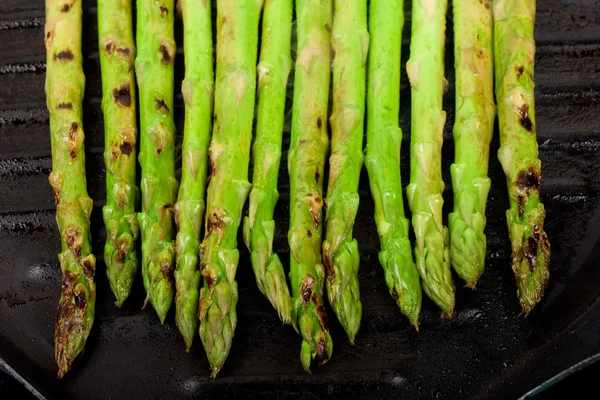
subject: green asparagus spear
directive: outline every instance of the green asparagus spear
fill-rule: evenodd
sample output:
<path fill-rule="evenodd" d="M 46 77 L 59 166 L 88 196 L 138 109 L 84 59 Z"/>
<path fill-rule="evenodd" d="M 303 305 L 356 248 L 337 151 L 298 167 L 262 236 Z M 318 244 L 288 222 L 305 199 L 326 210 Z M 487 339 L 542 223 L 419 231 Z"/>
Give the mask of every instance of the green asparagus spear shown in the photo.
<path fill-rule="evenodd" d="M 174 154 L 174 141 L 175 129 L 173 117 L 173 97 L 175 44 L 174 39 L 174 1 L 137 0 L 137 41 L 138 51 L 135 66 L 140 96 L 140 139 L 141 143 L 139 158 L 142 174 L 141 184 L 142 198 L 142 212 L 137 214 L 142 236 L 142 274 L 147 296 L 146 301 L 150 301 L 163 324 L 173 299 L 173 289 L 172 274 L 174 266 L 173 221 L 173 205 L 176 199 L 178 183 L 175 177 Z"/>
<path fill-rule="evenodd" d="M 450 269 L 449 233 L 442 220 L 443 191 L 444 187 L 441 174 L 441 151 L 446 114 L 442 109 L 442 100 L 445 83 L 444 72 L 444 50 L 447 0 L 412 1 L 412 29 L 410 51 L 410 59 L 407 65 L 407 70 L 412 90 L 411 119 L 411 177 L 407 192 L 409 203 L 413 216 L 413 225 L 416 237 L 415 258 L 417 267 L 421 276 L 423 290 L 442 310 L 449 319 L 453 315 L 455 290 Z"/>
<path fill-rule="evenodd" d="M 322 302 L 325 273 L 321 255 L 322 225 L 322 201 L 324 165 L 329 144 L 326 122 L 330 81 L 332 0 L 296 0 L 297 32 L 297 53 L 295 74 L 291 140 L 288 155 L 288 168 L 290 180 L 290 226 L 288 234 L 290 249 L 290 277 L 292 284 L 292 322 L 295 328 L 302 336 L 301 361 L 305 370 L 309 372 L 312 360 L 316 358 L 319 365 L 326 363 L 331 356 L 333 347 L 328 328 L 326 312 Z"/>
<path fill-rule="evenodd" d="M 182 91 L 186 108 L 182 154 L 182 174 L 178 197 L 175 207 L 175 218 L 178 228 L 176 239 L 176 269 L 174 274 L 176 289 L 175 301 L 176 305 L 176 322 L 183 337 L 188 351 L 192 344 L 198 328 L 198 311 L 200 272 L 198 268 L 198 252 L 200 241 L 200 233 L 205 207 L 204 198 L 206 186 L 208 164 L 207 160 L 212 121 L 214 76 L 213 71 L 213 51 L 211 21 L 211 3 L 194 0 L 180 0 L 184 29 L 185 78 L 182 84 Z"/>
<path fill-rule="evenodd" d="M 454 16 L 454 43 L 456 82 L 456 111 L 453 132 L 455 147 L 455 161 L 451 168 L 454 197 L 454 212 L 449 215 L 449 224 L 451 240 L 451 258 L 454 269 L 467 286 L 473 289 L 485 267 L 486 241 L 484 230 L 486 222 L 485 212 L 487 197 L 491 183 L 487 175 L 490 143 L 493 135 L 495 112 L 493 93 L 492 14 L 489 2 L 482 2 L 478 0 L 454 0 L 453 6 Z"/>
<path fill-rule="evenodd" d="M 384 270 L 386 282 L 399 307 L 417 330 L 422 298 L 419 275 L 413 260 L 410 241 L 408 237 L 409 222 L 404 213 L 400 168 L 400 149 L 402 138 L 402 132 L 398 125 L 398 119 L 400 103 L 400 63 L 402 32 L 404 21 L 403 0 L 389 0 L 387 1 L 371 1 L 369 12 L 369 28 L 371 36 L 368 70 L 367 113 L 367 143 L 365 163 L 369 174 L 371 190 L 375 206 L 375 219 L 381 243 L 379 259 Z"/>
<path fill-rule="evenodd" d="M 90 219 L 93 203 L 87 193 L 85 168 L 84 133 L 82 126 L 82 101 L 84 93 L 85 79 L 82 67 L 81 38 L 82 34 L 82 10 L 81 1 L 73 0 L 66 6 L 64 2 L 57 0 L 46 0 L 45 42 L 47 55 L 46 92 L 50 123 L 52 155 L 52 171 L 48 179 L 53 189 L 56 208 L 56 218 L 61 238 L 62 252 L 58 255 L 62 272 L 62 284 L 54 334 L 55 344 L 55 359 L 58 365 L 58 378 L 62 378 L 70 369 L 73 361 L 82 351 L 93 324 L 96 292 L 94 278 L 96 259 L 91 252 Z"/>
<path fill-rule="evenodd" d="M 329 159 L 330 169 L 326 202 L 326 236 L 323 246 L 323 258 L 326 270 L 328 295 L 329 301 L 352 344 L 359 328 L 362 314 L 358 280 L 358 272 L 360 257 L 357 241 L 352 237 L 352 231 L 359 204 L 358 186 L 360 173 L 363 163 L 363 153 L 362 148 L 365 99 L 365 71 L 369 42 L 369 35 L 367 29 L 367 7 L 366 0 L 335 0 L 332 37 L 333 61 L 333 110 L 330 121 L 332 127 L 331 154 Z"/>
<path fill-rule="evenodd" d="M 257 284 L 262 293 L 268 298 L 284 323 L 291 323 L 291 300 L 283 267 L 277 254 L 273 253 L 272 244 L 275 231 L 274 210 L 278 198 L 277 183 L 280 163 L 287 81 L 291 66 L 290 50 L 291 44 L 292 18 L 293 0 L 266 0 L 264 7 L 260 62 L 258 68 L 258 102 L 256 136 L 253 148 L 253 188 L 249 197 L 249 215 L 244 218 L 244 239 L 249 250 Z"/>
<path fill-rule="evenodd" d="M 107 274 L 111 289 L 116 298 L 116 306 L 120 307 L 129 295 L 138 266 L 136 245 L 139 229 L 135 213 L 135 209 L 139 191 L 136 181 L 136 154 L 137 132 L 135 101 L 135 86 L 133 70 L 135 55 L 131 2 L 118 0 L 98 0 L 98 30 L 103 92 L 102 106 L 104 114 L 105 146 L 104 158 L 106 169 L 106 204 L 103 209 L 103 215 L 106 228 L 106 242 L 104 252 L 104 258 L 107 268 Z"/>
<path fill-rule="evenodd" d="M 549 278 L 550 246 L 544 227 L 545 209 L 540 200 L 541 163 L 538 157 L 534 105 L 534 57 L 535 53 L 534 28 L 536 4 L 534 0 L 495 0 L 493 4 L 494 30 L 494 50 L 497 98 L 500 132 L 500 146 L 498 156 L 507 179 L 510 202 L 510 207 L 506 213 L 510 239 L 512 244 L 512 268 L 516 278 L 519 298 L 523 313 L 527 315 L 542 298 Z"/>
<path fill-rule="evenodd" d="M 222 367 L 229 352 L 237 320 L 236 307 L 238 293 L 235 278 L 239 257 L 237 246 L 237 234 L 243 207 L 251 187 L 248 177 L 255 97 L 259 15 L 262 7 L 262 0 L 217 0 L 217 68 L 216 73 L 213 133 L 209 151 L 211 167 L 211 180 L 208 188 L 205 236 L 200 248 L 201 272 L 205 280 L 200 293 L 199 315 L 200 319 L 200 336 L 207 354 L 214 379 Z"/>

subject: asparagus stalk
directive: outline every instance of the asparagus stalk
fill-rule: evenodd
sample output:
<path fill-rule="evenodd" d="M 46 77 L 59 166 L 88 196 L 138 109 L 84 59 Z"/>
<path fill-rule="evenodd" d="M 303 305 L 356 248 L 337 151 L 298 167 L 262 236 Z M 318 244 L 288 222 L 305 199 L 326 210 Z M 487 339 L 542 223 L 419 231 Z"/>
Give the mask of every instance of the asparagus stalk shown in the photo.
<path fill-rule="evenodd" d="M 456 82 L 456 111 L 453 132 L 455 147 L 455 163 L 451 166 L 452 184 L 454 195 L 454 212 L 449 215 L 449 224 L 451 240 L 451 257 L 453 266 L 459 277 L 465 281 L 467 286 L 474 289 L 477 282 L 485 267 L 486 241 L 484 230 L 486 222 L 485 212 L 487 197 L 491 183 L 488 177 L 489 145 L 493 135 L 495 112 L 493 92 L 492 13 L 489 2 L 481 2 L 477 0 L 454 0 L 453 6 L 454 16 L 454 43 Z"/>
<path fill-rule="evenodd" d="M 322 202 L 324 164 L 329 144 L 326 123 L 330 84 L 332 1 L 328 0 L 296 0 L 297 32 L 297 53 L 295 74 L 291 140 L 288 155 L 288 168 L 290 180 L 290 226 L 288 234 L 290 249 L 290 277 L 292 284 L 292 324 L 303 338 L 300 358 L 305 370 L 309 372 L 312 360 L 316 358 L 319 365 L 326 363 L 331 356 L 333 347 L 328 328 L 326 312 L 322 302 L 325 273 L 321 255 L 322 225 Z"/>
<path fill-rule="evenodd" d="M 381 244 L 379 259 L 384 270 L 386 283 L 401 310 L 417 330 L 422 298 L 419 275 L 413 260 L 410 241 L 408 237 L 409 221 L 405 218 L 400 169 L 400 150 L 402 138 L 402 132 L 398 125 L 398 119 L 400 103 L 400 65 L 402 32 L 404 21 L 404 0 L 389 0 L 387 1 L 371 1 L 369 12 L 369 26 L 371 37 L 368 68 L 367 113 L 367 143 L 365 163 L 369 174 L 371 191 L 375 205 L 375 219 Z"/>
<path fill-rule="evenodd" d="M 216 74 L 213 133 L 209 151 L 211 167 L 211 177 L 208 189 L 205 237 L 200 249 L 201 272 L 204 278 L 203 287 L 200 291 L 199 315 L 200 319 L 200 334 L 212 371 L 212 377 L 216 377 L 222 367 L 229 352 L 237 320 L 236 309 L 238 294 L 235 278 L 239 257 L 237 246 L 237 234 L 243 207 L 251 187 L 248 177 L 255 97 L 259 15 L 262 7 L 262 0 L 217 0 L 217 67 Z"/>
<path fill-rule="evenodd" d="M 213 51 L 211 21 L 211 3 L 194 0 L 180 0 L 179 5 L 182 13 L 184 29 L 185 78 L 182 84 L 182 91 L 186 109 L 182 153 L 182 174 L 178 197 L 175 207 L 175 219 L 178 229 L 176 240 L 176 269 L 174 274 L 176 289 L 175 301 L 176 307 L 176 323 L 184 339 L 188 352 L 198 329 L 198 311 L 200 272 L 198 268 L 198 252 L 200 241 L 200 233 L 205 207 L 204 198 L 206 186 L 208 164 L 207 160 L 212 121 L 214 76 L 213 71 Z"/>
<path fill-rule="evenodd" d="M 443 193 L 444 185 L 441 175 L 441 152 L 446 115 L 442 108 L 442 101 L 445 81 L 444 74 L 444 50 L 447 0 L 430 0 L 428 1 L 412 1 L 412 33 L 410 49 L 410 59 L 407 65 L 407 70 L 412 90 L 411 119 L 411 177 L 407 192 L 409 203 L 412 213 L 416 239 L 415 256 L 417 268 L 421 276 L 423 290 L 442 310 L 447 317 L 452 317 L 455 302 L 454 297 L 455 291 L 450 268 L 449 232 L 443 224 L 442 217 Z"/>
<path fill-rule="evenodd" d="M 541 162 L 538 157 L 534 103 L 534 57 L 535 53 L 534 28 L 536 4 L 534 0 L 494 0 L 493 5 L 494 29 L 494 48 L 496 87 L 500 132 L 500 146 L 498 156 L 506 176 L 510 201 L 510 207 L 506 213 L 509 232 L 512 248 L 512 268 L 516 278 L 518 288 L 517 292 L 523 313 L 527 315 L 542 298 L 549 278 L 550 246 L 544 227 L 545 210 L 540 200 Z"/>
<path fill-rule="evenodd" d="M 172 273 L 174 266 L 173 223 L 173 205 L 176 199 L 178 183 L 175 177 L 174 154 L 174 141 L 175 129 L 173 117 L 173 93 L 175 45 L 173 28 L 174 22 L 174 1 L 137 0 L 137 39 L 138 51 L 135 66 L 140 95 L 140 139 L 141 143 L 139 158 L 142 174 L 141 184 L 142 198 L 142 212 L 137 214 L 142 236 L 142 276 L 147 295 L 146 301 L 150 300 L 162 324 L 172 303 L 173 295 Z"/>
<path fill-rule="evenodd" d="M 96 293 L 94 279 L 96 259 L 91 252 L 90 219 L 93 203 L 87 193 L 85 169 L 84 136 L 82 125 L 82 101 L 84 94 L 85 78 L 82 67 L 81 39 L 82 31 L 82 1 L 74 0 L 67 5 L 58 0 L 46 0 L 45 42 L 47 55 L 47 68 L 45 88 L 50 121 L 52 156 L 52 171 L 48 179 L 53 189 L 56 208 L 56 218 L 61 238 L 62 252 L 58 255 L 62 272 L 62 284 L 54 334 L 55 346 L 55 359 L 58 365 L 58 378 L 62 378 L 70 369 L 73 361 L 82 351 L 93 324 Z"/>
<path fill-rule="evenodd" d="M 358 280 L 358 272 L 360 257 L 357 241 L 352 237 L 352 231 L 359 204 L 358 186 L 360 173 L 363 163 L 363 153 L 362 148 L 365 99 L 365 71 L 369 42 L 369 35 L 367 29 L 367 5 L 365 0 L 335 0 L 332 37 L 333 61 L 333 110 L 330 121 L 332 127 L 331 154 L 329 159 L 330 169 L 326 202 L 326 236 L 323 246 L 323 256 L 327 277 L 327 289 L 329 301 L 352 344 L 359 329 L 362 312 Z"/>
<path fill-rule="evenodd" d="M 284 323 L 291 323 L 291 300 L 282 264 L 277 254 L 273 253 L 272 244 L 275 231 L 274 210 L 278 198 L 277 183 L 280 163 L 287 81 L 291 66 L 290 50 L 291 44 L 292 18 L 293 0 L 266 0 L 264 8 L 260 61 L 258 67 L 258 101 L 256 135 L 253 147 L 253 187 L 249 197 L 249 215 L 244 218 L 244 238 L 246 245 L 251 252 L 251 260 L 257 284 L 262 293 L 268 298 Z"/>
<path fill-rule="evenodd" d="M 98 0 L 98 31 L 103 93 L 102 105 L 104 116 L 105 146 L 104 158 L 106 170 L 106 204 L 103 209 L 103 216 L 106 229 L 106 242 L 104 250 L 104 258 L 107 268 L 107 274 L 111 289 L 116 298 L 116 306 L 120 307 L 129 296 L 138 266 L 136 243 L 139 230 L 135 210 L 139 190 L 136 181 L 136 158 L 137 128 L 135 102 L 135 86 L 133 68 L 135 56 L 131 2 L 118 0 Z"/>

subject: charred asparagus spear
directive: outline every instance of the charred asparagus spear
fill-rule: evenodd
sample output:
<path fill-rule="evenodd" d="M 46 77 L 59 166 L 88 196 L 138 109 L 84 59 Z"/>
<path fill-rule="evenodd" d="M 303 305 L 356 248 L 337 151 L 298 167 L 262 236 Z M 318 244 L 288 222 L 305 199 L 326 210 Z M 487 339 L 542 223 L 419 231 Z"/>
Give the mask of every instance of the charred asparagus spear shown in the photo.
<path fill-rule="evenodd" d="M 217 0 L 217 63 L 214 108 L 214 126 L 209 152 L 211 167 L 211 180 L 208 188 L 205 236 L 200 249 L 201 272 L 205 281 L 200 292 L 199 314 L 200 320 L 200 335 L 210 363 L 213 377 L 220 371 L 229 352 L 237 320 L 236 309 L 238 294 L 235 278 L 239 257 L 237 246 L 237 233 L 242 214 L 242 210 L 250 189 L 248 175 L 255 97 L 259 15 L 262 7 L 262 0 Z"/>
<path fill-rule="evenodd" d="M 408 236 L 409 220 L 405 218 L 400 170 L 400 149 L 402 138 L 402 132 L 398 125 L 398 119 L 400 103 L 400 63 L 402 32 L 404 23 L 403 0 L 390 0 L 386 1 L 371 1 L 369 12 L 369 28 L 371 37 L 369 53 L 367 103 L 367 144 L 365 162 L 369 174 L 371 191 L 375 205 L 375 219 L 381 243 L 379 259 L 384 270 L 386 282 L 391 293 L 402 311 L 417 330 L 422 298 L 419 274 L 413 261 L 411 246 Z"/>
<path fill-rule="evenodd" d="M 48 179 L 53 189 L 56 208 L 56 218 L 61 238 L 62 251 L 59 255 L 62 273 L 62 284 L 54 334 L 55 344 L 55 359 L 58 365 L 58 378 L 62 378 L 70 369 L 73 361 L 82 351 L 93 324 L 96 298 L 94 278 L 96 259 L 91 252 L 90 219 L 93 203 L 87 193 L 85 168 L 84 133 L 82 126 L 82 101 L 84 94 L 85 78 L 82 67 L 81 39 L 82 31 L 82 1 L 74 0 L 67 6 L 60 0 L 46 0 L 45 42 L 47 55 L 46 92 L 50 123 L 52 155 L 52 171 Z"/>
<path fill-rule="evenodd" d="M 136 180 L 136 158 L 137 128 L 135 102 L 135 85 L 133 69 L 135 54 L 131 1 L 111 0 L 98 0 L 98 30 L 103 92 L 102 106 L 104 115 L 105 147 L 104 158 L 106 170 L 106 204 L 103 209 L 103 214 L 107 237 L 104 252 L 104 258 L 107 268 L 107 276 L 118 307 L 122 305 L 130 293 L 138 266 L 136 245 L 139 229 L 135 211 L 139 191 Z"/>
<path fill-rule="evenodd" d="M 174 141 L 175 129 L 173 117 L 173 97 L 175 44 L 174 39 L 174 1 L 137 0 L 137 42 L 138 50 L 135 66 L 140 96 L 140 152 L 139 157 L 142 174 L 141 184 L 142 198 L 142 212 L 138 214 L 138 221 L 141 227 L 142 245 L 142 274 L 147 296 L 146 301 L 150 301 L 163 324 L 173 299 L 173 288 L 172 275 L 174 266 L 173 223 L 173 205 L 176 199 L 178 183 L 175 177 L 174 154 Z"/>
<path fill-rule="evenodd" d="M 412 29 L 410 51 L 411 55 L 407 65 L 407 70 L 412 90 L 411 119 L 411 177 L 407 192 L 409 203 L 413 216 L 413 223 L 416 239 L 415 258 L 417 267 L 421 276 L 423 290 L 442 310 L 447 317 L 451 317 L 454 309 L 454 285 L 450 269 L 449 231 L 443 224 L 442 217 L 443 193 L 444 185 L 441 175 L 441 151 L 446 114 L 442 109 L 442 101 L 445 81 L 444 74 L 444 50 L 447 0 L 430 0 L 428 1 L 412 1 Z"/>
<path fill-rule="evenodd" d="M 486 238 L 484 231 L 486 221 L 485 212 L 487 197 L 491 182 L 488 176 L 489 149 L 494 127 L 495 109 L 493 94 L 492 14 L 489 3 L 472 0 L 453 0 L 454 20 L 454 44 L 456 80 L 456 109 L 453 133 L 455 148 L 455 161 L 451 168 L 454 197 L 454 212 L 449 215 L 449 224 L 451 240 L 451 258 L 454 269 L 470 288 L 474 288 L 485 266 Z"/>
<path fill-rule="evenodd" d="M 333 61 L 333 110 L 330 121 L 332 128 L 330 169 L 326 202 L 327 207 L 326 220 L 326 236 L 323 246 L 323 258 L 326 270 L 328 295 L 329 301 L 352 343 L 360 326 L 362 312 L 358 280 L 358 272 L 360 257 L 357 241 L 352 237 L 352 231 L 359 204 L 358 186 L 360 173 L 363 163 L 363 153 L 362 149 L 365 100 L 365 71 L 369 42 L 369 35 L 367 29 L 367 5 L 365 0 L 335 0 L 332 37 Z"/>
<path fill-rule="evenodd" d="M 288 168 L 290 180 L 290 226 L 288 234 L 290 249 L 290 275 L 292 286 L 292 323 L 303 339 L 300 358 L 305 370 L 309 372 L 312 360 L 316 358 L 319 365 L 326 363 L 332 355 L 332 343 L 328 328 L 326 312 L 322 301 L 325 273 L 321 256 L 323 171 L 329 144 L 326 122 L 330 81 L 332 0 L 296 0 L 297 32 L 297 53 L 295 74 L 291 140 L 288 155 Z"/>
<path fill-rule="evenodd" d="M 510 238 L 512 245 L 512 267 L 517 283 L 519 300 L 524 314 L 528 314 L 542 298 L 549 278 L 550 246 L 544 227 L 545 210 L 540 200 L 541 162 L 538 157 L 534 103 L 534 55 L 535 51 L 534 26 L 536 5 L 534 0 L 495 0 L 493 4 L 494 30 L 494 50 L 497 98 L 500 132 L 500 146 L 498 156 L 507 179 L 510 202 L 510 207 L 506 214 Z"/>
<path fill-rule="evenodd" d="M 275 231 L 274 210 L 278 198 L 277 183 L 280 163 L 287 81 L 291 66 L 290 50 L 291 44 L 292 18 L 293 0 L 266 0 L 264 8 L 260 61 L 258 67 L 258 102 L 256 136 L 253 148 L 253 187 L 249 197 L 249 214 L 244 220 L 244 238 L 247 246 L 251 253 L 251 260 L 257 284 L 262 293 L 268 298 L 284 323 L 291 323 L 291 300 L 283 267 L 277 254 L 273 253 L 272 244 Z"/>
<path fill-rule="evenodd" d="M 200 272 L 198 268 L 198 252 L 200 241 L 200 234 L 205 207 L 204 198 L 206 186 L 208 163 L 208 150 L 211 132 L 213 103 L 213 51 L 211 21 L 211 3 L 194 0 L 180 0 L 184 29 L 185 78 L 182 84 L 182 91 L 186 109 L 182 153 L 182 174 L 178 197 L 175 207 L 175 215 L 178 231 L 176 238 L 176 269 L 174 274 L 176 289 L 175 301 L 176 305 L 176 323 L 184 339 L 188 352 L 198 329 L 198 311 Z"/>

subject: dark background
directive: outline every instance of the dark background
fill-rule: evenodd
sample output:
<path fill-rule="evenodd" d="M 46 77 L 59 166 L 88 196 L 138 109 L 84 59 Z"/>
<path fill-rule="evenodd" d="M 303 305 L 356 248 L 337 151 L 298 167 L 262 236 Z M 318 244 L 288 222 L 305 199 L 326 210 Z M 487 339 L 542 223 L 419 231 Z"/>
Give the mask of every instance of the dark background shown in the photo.
<path fill-rule="evenodd" d="M 600 351 L 600 271 L 597 267 L 600 255 L 600 0 L 539 0 L 536 27 L 536 99 L 537 127 L 543 170 L 542 198 L 547 208 L 547 230 L 552 246 L 551 278 L 544 302 L 526 319 L 519 315 L 515 281 L 510 268 L 510 251 L 504 213 L 508 205 L 504 177 L 497 158 L 498 138 L 494 138 L 490 160 L 491 188 L 488 207 L 488 264 L 475 293 L 462 287 L 457 290 L 457 308 L 453 321 L 440 320 L 438 309 L 428 300 L 424 301 L 420 334 L 410 328 L 389 294 L 376 256 L 379 248 L 366 172 L 361 176 L 361 204 L 355 230 L 361 252 L 360 283 L 364 317 L 356 346 L 351 346 L 329 309 L 335 351 L 329 364 L 309 375 L 303 372 L 299 360 L 300 339 L 290 326 L 282 326 L 273 310 L 255 287 L 248 255 L 240 239 L 238 325 L 231 354 L 217 381 L 209 379 L 209 368 L 199 339 L 187 354 L 171 315 L 162 327 L 150 307 L 140 311 L 144 297 L 140 278 L 123 310 L 116 310 L 103 270 L 102 253 L 104 238 L 101 210 L 104 200 L 103 134 L 95 1 L 84 0 L 84 68 L 88 82 L 84 107 L 88 187 L 95 204 L 92 219 L 94 251 L 99 260 L 97 277 L 98 291 L 96 322 L 84 354 L 64 380 L 56 382 L 52 333 L 60 283 L 60 267 L 56 256 L 60 249 L 51 190 L 47 177 L 52 165 L 44 89 L 45 57 L 43 39 L 44 7 L 43 0 L 4 0 L 0 1 L 0 221 L 0 357 L 47 397 L 74 398 L 159 398 L 218 397 L 341 398 L 352 396 L 371 398 L 511 398 L 518 397 L 568 367 Z M 443 155 L 445 214 L 453 208 L 449 167 L 453 159 L 452 132 L 454 103 L 451 11 L 449 15 L 446 74 L 450 83 L 444 106 L 448 114 Z M 400 125 L 405 130 L 402 154 L 403 184 L 408 184 L 410 109 L 410 91 L 404 65 L 409 56 L 410 4 L 407 0 L 404 35 Z M 280 173 L 280 200 L 276 209 L 277 231 L 274 246 L 284 262 L 290 257 L 286 238 L 289 193 L 285 150 Z M 183 104 L 179 88 L 184 71 L 182 51 L 176 58 L 176 115 L 178 131 L 182 132 Z M 27 398 L 20 386 L 0 374 L 0 398 Z M 290 107 L 288 103 L 284 150 L 289 146 Z M 177 21 L 177 41 L 181 46 L 181 20 Z"/>

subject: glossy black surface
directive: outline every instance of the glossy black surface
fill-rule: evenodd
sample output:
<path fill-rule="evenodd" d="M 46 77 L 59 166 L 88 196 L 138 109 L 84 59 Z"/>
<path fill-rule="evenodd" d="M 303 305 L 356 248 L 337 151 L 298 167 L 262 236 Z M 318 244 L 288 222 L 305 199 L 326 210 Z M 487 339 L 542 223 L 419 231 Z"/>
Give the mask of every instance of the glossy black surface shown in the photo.
<path fill-rule="evenodd" d="M 99 259 L 97 276 L 98 292 L 96 322 L 83 357 L 75 363 L 73 372 L 58 383 L 53 356 L 53 325 L 60 284 L 59 247 L 51 190 L 47 178 L 52 166 L 44 90 L 45 62 L 43 38 L 44 6 L 43 0 L 2 0 L 0 10 L 0 357 L 47 397 L 100 399 L 220 397 L 343 398 L 350 396 L 369 398 L 516 398 L 570 366 L 600 351 L 600 268 L 600 45 L 600 0 L 546 0 L 537 2 L 536 111 L 543 174 L 542 195 L 547 211 L 547 230 L 552 246 L 551 278 L 544 302 L 526 319 L 521 317 L 509 260 L 510 251 L 504 213 L 508 203 L 503 174 L 496 156 L 498 137 L 494 138 L 490 166 L 491 188 L 488 209 L 488 264 L 475 293 L 461 287 L 457 292 L 457 308 L 453 321 L 442 320 L 434 304 L 425 300 L 420 334 L 411 329 L 389 295 L 377 259 L 378 243 L 366 173 L 360 179 L 361 204 L 355 230 L 361 252 L 360 281 L 364 315 L 356 346 L 351 346 L 329 309 L 335 351 L 329 364 L 307 376 L 299 363 L 300 340 L 291 327 L 283 326 L 255 286 L 248 256 L 240 239 L 238 325 L 231 354 L 218 380 L 210 380 L 208 365 L 199 339 L 187 354 L 172 317 L 162 327 L 150 307 L 141 311 L 144 295 L 140 278 L 131 297 L 121 310 L 115 309 L 101 261 L 104 233 L 100 209 L 104 202 L 103 129 L 100 105 L 101 88 L 96 40 L 95 0 L 85 0 L 84 52 L 86 77 L 85 124 L 88 188 L 96 206 L 92 216 L 94 251 Z M 453 208 L 449 166 L 454 158 L 451 131 L 454 115 L 452 37 L 449 29 L 447 45 L 447 77 L 451 85 L 444 101 L 448 115 L 443 152 L 446 212 Z M 280 199 L 276 210 L 277 230 L 274 247 L 284 261 L 290 257 L 286 238 L 289 190 L 285 152 L 280 174 Z M 403 184 L 408 182 L 408 142 L 410 122 L 410 93 L 404 67 L 409 54 L 410 11 L 404 31 L 401 123 L 405 138 L 402 152 Z M 176 119 L 182 133 L 183 102 L 177 89 Z M 180 50 L 176 62 L 178 84 L 183 76 L 183 58 Z M 177 21 L 177 42 L 181 45 L 181 21 Z M 285 132 L 284 151 L 290 142 Z"/>

